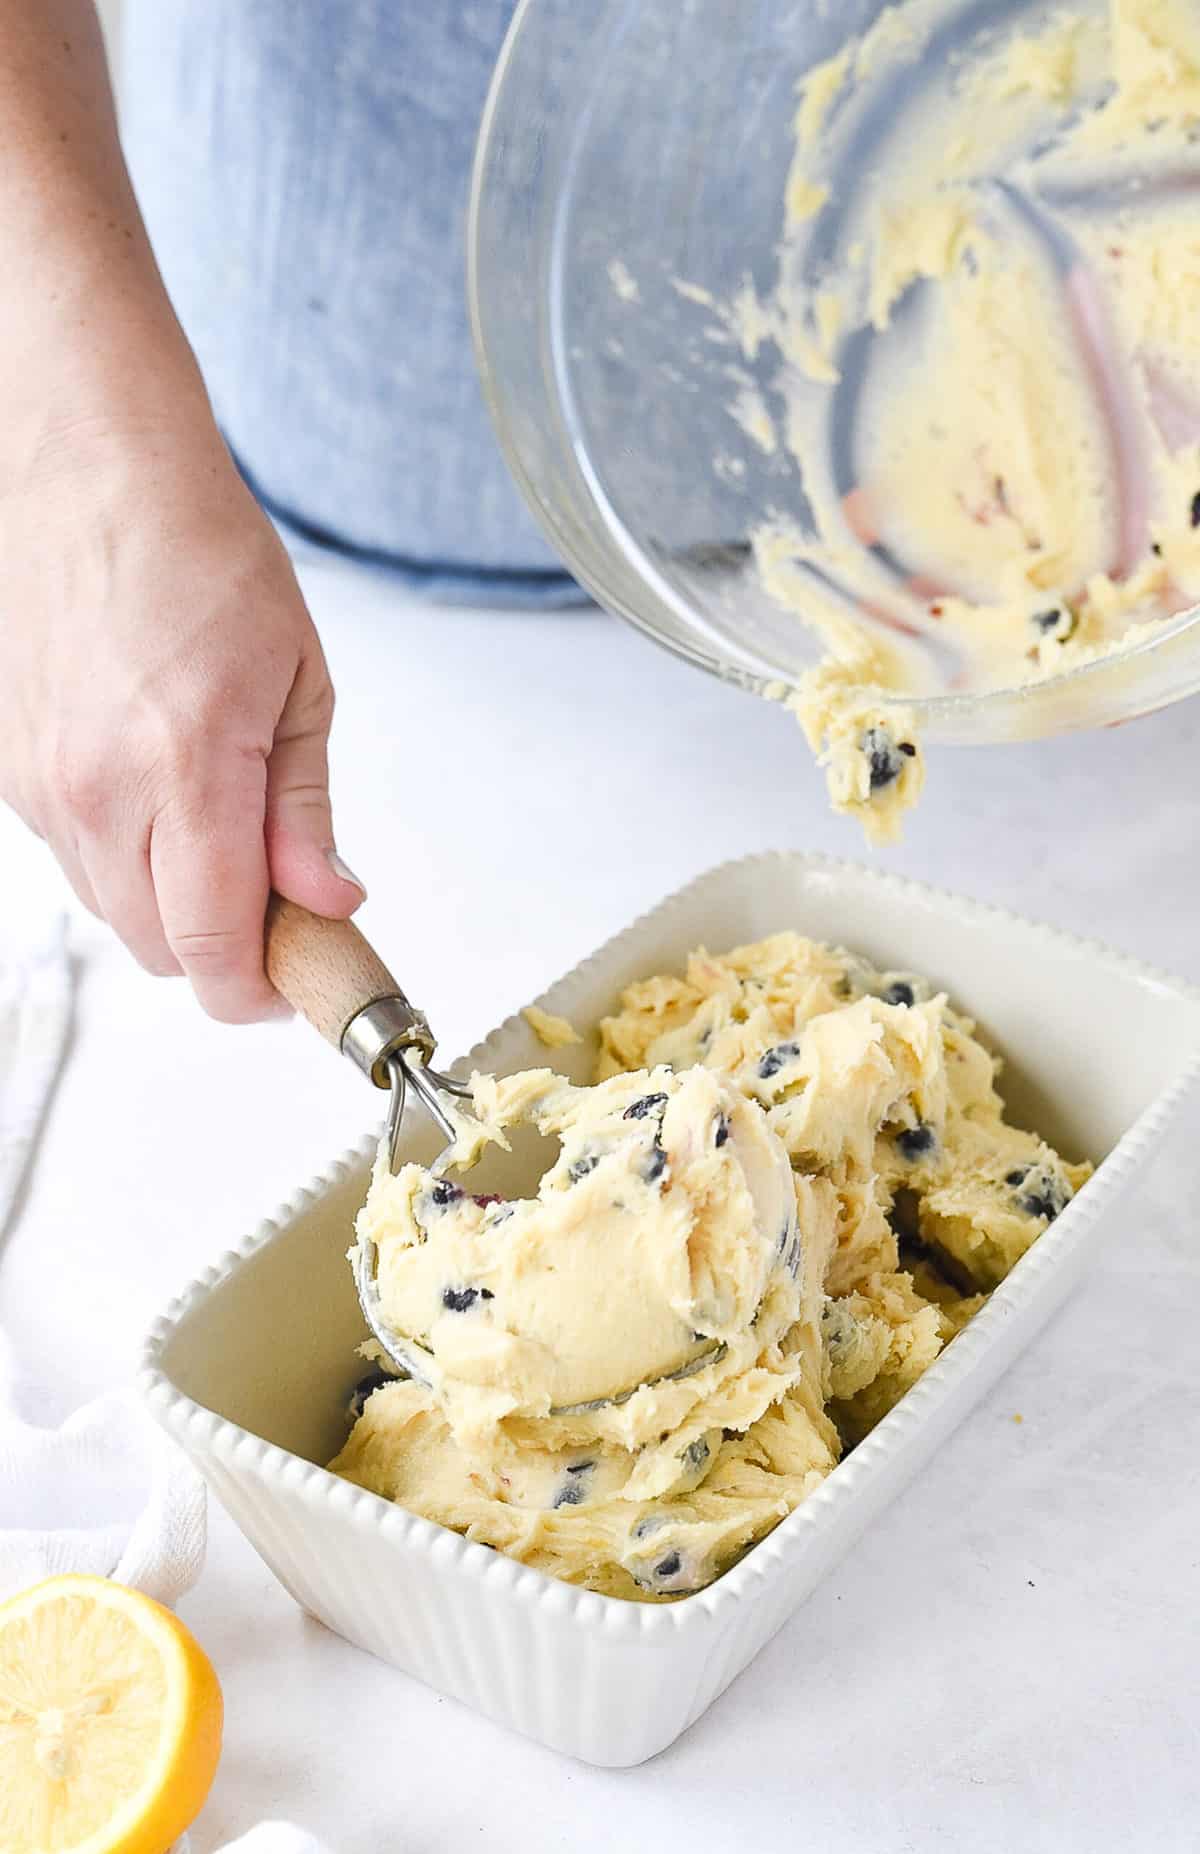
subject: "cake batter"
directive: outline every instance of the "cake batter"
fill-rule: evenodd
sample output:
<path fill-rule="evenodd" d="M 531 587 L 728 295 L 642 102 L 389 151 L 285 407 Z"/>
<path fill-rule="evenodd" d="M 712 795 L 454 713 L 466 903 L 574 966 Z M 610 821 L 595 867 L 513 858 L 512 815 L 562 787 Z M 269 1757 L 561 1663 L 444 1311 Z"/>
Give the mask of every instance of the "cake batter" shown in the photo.
<path fill-rule="evenodd" d="M 388 1323 L 419 1349 L 425 1383 L 373 1373 L 356 1392 L 354 1429 L 333 1470 L 409 1509 L 571 1582 L 624 1598 L 659 1599 L 702 1588 L 794 1509 L 910 1387 L 1071 1198 L 1091 1168 L 1067 1163 L 1040 1139 L 1005 1122 L 994 1060 L 946 998 L 916 974 L 877 971 L 852 955 L 785 932 L 718 957 L 697 951 L 682 976 L 661 975 L 631 986 L 601 1028 L 595 1085 L 579 1089 L 547 1069 L 472 1081 L 477 1121 L 459 1147 L 469 1159 L 525 1123 L 560 1139 L 560 1153 L 525 1198 L 476 1197 L 445 1169 L 377 1166 L 357 1231 L 376 1246 L 381 1306 Z"/>
<path fill-rule="evenodd" d="M 753 537 L 759 575 L 772 594 L 822 634 L 829 660 L 786 697 L 825 764 L 834 807 L 857 816 L 873 842 L 893 841 L 922 784 L 920 740 L 896 696 L 1008 688 L 1061 673 L 1159 631 L 1200 599 L 1200 250 L 1194 207 L 1200 102 L 1200 18 L 1173 0 L 1111 0 L 1107 6 L 1018 9 L 1018 23 L 953 38 L 954 8 L 919 3 L 890 11 L 801 84 L 777 286 L 765 301 L 744 289 L 724 315 L 749 357 L 772 339 L 781 358 L 767 425 L 800 467 L 810 519 L 774 511 Z"/>

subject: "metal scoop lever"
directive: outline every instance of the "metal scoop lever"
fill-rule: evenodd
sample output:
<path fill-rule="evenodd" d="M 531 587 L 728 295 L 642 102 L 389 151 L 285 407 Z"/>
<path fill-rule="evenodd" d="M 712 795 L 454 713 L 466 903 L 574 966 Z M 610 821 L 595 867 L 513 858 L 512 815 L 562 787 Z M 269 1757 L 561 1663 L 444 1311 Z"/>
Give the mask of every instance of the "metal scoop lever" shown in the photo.
<path fill-rule="evenodd" d="M 400 1050 L 387 1055 L 386 1064 L 391 1090 L 387 1123 L 387 1135 L 390 1171 L 394 1174 L 398 1168 L 398 1149 L 402 1118 L 409 1087 L 416 1094 L 447 1140 L 453 1144 L 457 1136 L 457 1128 L 438 1095 L 439 1089 L 458 1099 L 471 1100 L 471 1090 L 468 1086 L 431 1068 L 424 1062 L 406 1061 Z"/>

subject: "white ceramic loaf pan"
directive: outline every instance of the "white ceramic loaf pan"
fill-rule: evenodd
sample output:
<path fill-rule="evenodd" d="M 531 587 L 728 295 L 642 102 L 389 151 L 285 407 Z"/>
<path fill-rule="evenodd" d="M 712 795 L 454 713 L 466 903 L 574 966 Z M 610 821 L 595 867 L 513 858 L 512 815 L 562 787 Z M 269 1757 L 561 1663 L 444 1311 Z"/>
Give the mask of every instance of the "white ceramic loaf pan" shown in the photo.
<path fill-rule="evenodd" d="M 1007 1060 L 1004 1091 L 1014 1118 L 1033 1124 L 1068 1153 L 1101 1162 L 1095 1176 L 914 1389 L 809 1500 L 716 1585 L 670 1606 L 635 1605 L 572 1589 L 337 1480 L 322 1467 L 344 1440 L 346 1396 L 363 1368 L 353 1349 L 364 1333 L 345 1254 L 375 1145 L 367 1139 L 197 1280 L 157 1323 L 146 1341 L 142 1387 L 154 1415 L 187 1450 L 244 1533 L 302 1607 L 353 1642 L 492 1718 L 567 1754 L 602 1765 L 634 1765 L 668 1745 L 709 1707 L 1025 1346 L 1095 1256 L 1103 1236 L 1125 1221 L 1147 1154 L 1200 1084 L 1200 993 L 1102 948 L 997 911 L 852 865 L 785 853 L 722 865 L 666 900 L 549 989 L 538 1002 L 583 1027 L 596 1023 L 628 980 L 677 967 L 696 944 L 719 950 L 788 926 L 863 953 L 882 968 L 914 968 L 941 983 Z M 580 1080 L 588 1078 L 595 1045 L 547 1053 L 520 1017 L 502 1023 L 460 1066 L 503 1071 L 550 1062 Z M 433 1142 L 417 1128 L 404 1156 L 428 1157 Z"/>

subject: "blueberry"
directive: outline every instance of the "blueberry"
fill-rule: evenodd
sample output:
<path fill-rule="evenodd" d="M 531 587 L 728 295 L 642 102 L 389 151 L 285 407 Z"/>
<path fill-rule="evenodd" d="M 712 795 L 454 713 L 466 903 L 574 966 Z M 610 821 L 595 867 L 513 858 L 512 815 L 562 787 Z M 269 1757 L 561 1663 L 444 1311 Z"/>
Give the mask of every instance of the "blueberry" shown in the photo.
<path fill-rule="evenodd" d="M 849 1309 L 832 1300 L 826 1306 L 821 1315 L 822 1338 L 826 1349 L 832 1354 L 838 1351 L 852 1340 L 857 1330 L 853 1316 Z"/>
<path fill-rule="evenodd" d="M 635 1582 L 643 1589 L 660 1592 L 667 1589 L 676 1594 L 695 1585 L 696 1579 L 693 1566 L 682 1549 L 668 1548 L 660 1559 L 651 1565 L 641 1558 L 628 1565 Z M 637 1523 L 632 1529 L 630 1537 L 636 1540 L 668 1523 L 663 1517 L 651 1517 Z"/>
<path fill-rule="evenodd" d="M 1062 643 L 1068 640 L 1076 628 L 1076 615 L 1066 607 L 1056 606 L 1032 614 L 1031 623 L 1042 636 L 1055 638 Z"/>
<path fill-rule="evenodd" d="M 1030 1168 L 1021 1182 L 1024 1187 L 1018 1194 L 1017 1201 L 1019 1208 L 1032 1218 L 1042 1218 L 1053 1221 L 1065 1207 L 1071 1195 L 1066 1183 L 1046 1165 Z"/>
<path fill-rule="evenodd" d="M 634 1101 L 625 1111 L 623 1117 L 627 1119 L 642 1119 L 652 1112 L 665 1105 L 668 1098 L 666 1092 L 656 1092 L 644 1096 Z"/>
<path fill-rule="evenodd" d="M 448 1286 L 442 1291 L 442 1306 L 451 1312 L 462 1313 L 470 1309 L 480 1297 L 480 1290 L 473 1287 L 463 1287 L 457 1288 Z M 493 1298 L 488 1291 L 484 1290 L 486 1298 Z"/>
<path fill-rule="evenodd" d="M 434 1185 L 431 1192 L 432 1203 L 442 1209 L 462 1199 L 463 1190 L 448 1180 L 439 1180 Z"/>
<path fill-rule="evenodd" d="M 641 1175 L 646 1184 L 651 1184 L 658 1180 L 666 1169 L 667 1161 L 667 1155 L 663 1148 L 656 1144 L 641 1167 Z"/>
<path fill-rule="evenodd" d="M 769 1049 L 759 1062 L 757 1072 L 760 1079 L 767 1080 L 772 1078 L 791 1060 L 799 1055 L 799 1045 L 793 1042 L 786 1042 Z"/>
<path fill-rule="evenodd" d="M 570 1163 L 568 1170 L 568 1176 L 572 1182 L 577 1182 L 592 1172 L 599 1165 L 599 1155 L 594 1153 L 582 1155 Z"/>
<path fill-rule="evenodd" d="M 1031 1217 L 1053 1220 L 1063 1209 L 1072 1196 L 1071 1189 L 1063 1178 L 1046 1162 L 1018 1165 L 1005 1174 L 1005 1183 L 1014 1189 L 1016 1206 Z"/>
<path fill-rule="evenodd" d="M 689 1444 L 682 1454 L 682 1458 L 685 1468 L 692 1471 L 697 1471 L 708 1461 L 710 1453 L 709 1443 L 703 1437 L 699 1437 Z"/>
<path fill-rule="evenodd" d="M 904 981 L 896 981 L 888 986 L 881 995 L 883 1001 L 892 1005 L 911 1007 L 915 1002 L 915 994 L 912 986 Z"/>
<path fill-rule="evenodd" d="M 1193 528 L 1200 527 L 1200 491 L 1197 491 L 1192 497 L 1190 505 L 1190 524 Z"/>
<path fill-rule="evenodd" d="M 887 730 L 879 725 L 866 729 L 860 738 L 859 746 L 869 762 L 869 786 L 872 793 L 885 788 L 899 778 L 903 770 L 903 757 L 915 757 L 916 747 L 910 742 L 895 743 Z"/>
<path fill-rule="evenodd" d="M 720 1114 L 716 1123 L 714 1143 L 718 1148 L 724 1145 L 730 1137 L 730 1127 L 728 1119 L 725 1115 Z"/>
<path fill-rule="evenodd" d="M 348 1413 L 351 1419 L 356 1421 L 361 1415 L 366 1402 L 376 1390 L 389 1383 L 399 1381 L 394 1375 L 376 1367 L 361 1378 L 355 1385 L 348 1401 Z"/>
<path fill-rule="evenodd" d="M 906 1160 L 915 1161 L 932 1151 L 936 1147 L 937 1137 L 934 1128 L 927 1124 L 921 1124 L 915 1128 L 902 1131 L 896 1136 L 896 1144 L 901 1154 Z"/>
<path fill-rule="evenodd" d="M 578 1506 L 584 1503 L 587 1496 L 586 1477 L 596 1466 L 594 1459 L 587 1459 L 579 1462 L 567 1464 L 565 1470 L 567 1478 L 559 1487 L 552 1502 L 552 1507 Z"/>

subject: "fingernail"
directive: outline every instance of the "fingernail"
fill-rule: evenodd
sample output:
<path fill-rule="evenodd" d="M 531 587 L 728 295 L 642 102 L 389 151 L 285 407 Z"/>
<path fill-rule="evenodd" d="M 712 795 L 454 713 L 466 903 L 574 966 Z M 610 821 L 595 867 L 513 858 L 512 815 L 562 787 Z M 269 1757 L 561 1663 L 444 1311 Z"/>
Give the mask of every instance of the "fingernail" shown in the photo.
<path fill-rule="evenodd" d="M 331 847 L 326 853 L 327 860 L 334 874 L 341 880 L 349 883 L 359 889 L 365 898 L 366 892 L 365 884 L 354 873 L 335 850 Z"/>

